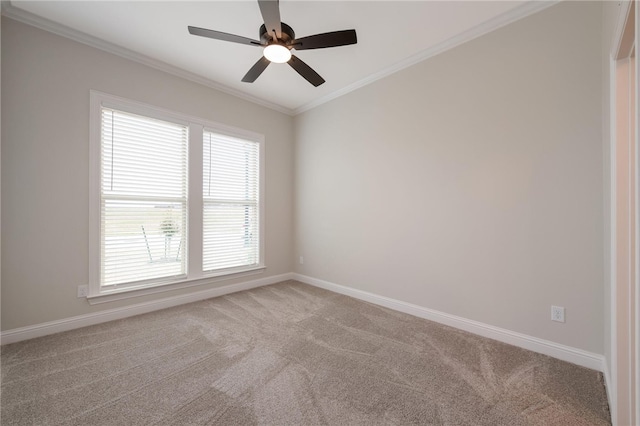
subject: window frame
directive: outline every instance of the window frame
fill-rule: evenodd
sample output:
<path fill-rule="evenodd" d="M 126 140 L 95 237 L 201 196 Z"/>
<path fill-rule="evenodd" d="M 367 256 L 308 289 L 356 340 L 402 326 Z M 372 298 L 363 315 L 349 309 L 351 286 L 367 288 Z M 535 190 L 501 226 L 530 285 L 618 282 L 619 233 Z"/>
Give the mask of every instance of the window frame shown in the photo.
<path fill-rule="evenodd" d="M 89 293 L 87 297 L 90 304 L 100 303 L 206 284 L 242 276 L 262 273 L 266 269 L 265 260 L 265 170 L 264 135 L 204 119 L 183 114 L 135 101 L 97 91 L 91 89 L 90 94 L 89 180 Z M 103 107 L 188 126 L 187 167 L 188 178 L 187 191 L 187 221 L 186 244 L 187 268 L 185 276 L 116 285 L 106 289 L 101 287 L 100 279 L 101 233 L 101 131 L 102 122 L 101 112 Z M 245 266 L 204 272 L 202 267 L 203 227 L 203 133 L 205 129 L 216 133 L 257 143 L 259 154 L 258 165 L 259 169 L 258 216 L 259 259 L 257 265 Z"/>

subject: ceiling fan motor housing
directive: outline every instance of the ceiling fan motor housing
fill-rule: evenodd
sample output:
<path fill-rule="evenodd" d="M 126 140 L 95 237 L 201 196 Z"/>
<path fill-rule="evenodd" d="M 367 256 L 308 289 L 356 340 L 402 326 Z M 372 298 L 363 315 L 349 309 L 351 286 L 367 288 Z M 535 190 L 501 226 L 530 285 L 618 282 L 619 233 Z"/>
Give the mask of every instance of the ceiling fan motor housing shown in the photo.
<path fill-rule="evenodd" d="M 295 40 L 295 33 L 293 29 L 289 26 L 283 22 L 281 24 L 281 38 L 276 41 L 275 34 L 268 34 L 265 24 L 261 25 L 259 32 L 260 32 L 260 40 L 262 44 L 271 44 L 277 42 L 284 45 L 288 47 L 291 41 Z"/>

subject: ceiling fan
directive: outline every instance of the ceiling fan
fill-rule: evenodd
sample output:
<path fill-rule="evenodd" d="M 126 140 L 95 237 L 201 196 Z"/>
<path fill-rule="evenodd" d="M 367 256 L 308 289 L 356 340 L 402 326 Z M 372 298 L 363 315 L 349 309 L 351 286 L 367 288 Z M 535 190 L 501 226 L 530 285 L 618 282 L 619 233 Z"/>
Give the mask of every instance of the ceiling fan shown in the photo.
<path fill-rule="evenodd" d="M 255 46 L 264 48 L 262 57 L 256 62 L 242 79 L 242 81 L 252 83 L 258 78 L 271 62 L 280 63 L 287 63 L 297 72 L 310 83 L 316 87 L 324 83 L 324 79 L 303 61 L 291 53 L 291 49 L 300 50 L 318 49 L 348 45 L 357 43 L 356 31 L 354 29 L 331 32 L 313 35 L 296 39 L 293 29 L 280 20 L 279 0 L 257 0 L 264 22 L 259 29 L 260 41 L 240 36 L 203 28 L 188 26 L 189 34 L 220 40 Z"/>

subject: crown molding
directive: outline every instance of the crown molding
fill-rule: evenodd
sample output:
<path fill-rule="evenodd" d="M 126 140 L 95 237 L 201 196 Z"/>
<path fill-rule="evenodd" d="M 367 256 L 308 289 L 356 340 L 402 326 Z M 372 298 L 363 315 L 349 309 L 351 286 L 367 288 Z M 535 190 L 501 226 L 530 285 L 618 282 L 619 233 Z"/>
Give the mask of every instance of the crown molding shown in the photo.
<path fill-rule="evenodd" d="M 75 41 L 144 65 L 216 90 L 279 112 L 292 116 L 294 111 L 282 106 L 247 94 L 196 74 L 114 44 L 41 17 L 17 8 L 8 0 L 2 0 L 1 5 L 1 14 L 9 18 Z"/>
<path fill-rule="evenodd" d="M 70 28 L 14 7 L 9 0 L 1 0 L 1 14 L 15 20 L 73 40 L 179 77 L 259 105 L 288 115 L 294 116 L 312 109 L 377 81 L 476 38 L 559 3 L 562 0 L 532 0 L 512 10 L 487 21 L 453 37 L 403 60 L 367 77 L 297 108 L 291 109 L 282 106 L 247 94 L 196 74 L 168 64 Z"/>
<path fill-rule="evenodd" d="M 312 109 L 377 81 L 446 51 L 521 19 L 541 11 L 560 2 L 562 0 L 532 0 L 514 9 L 487 21 L 440 43 L 405 59 L 365 78 L 293 110 L 294 116 Z"/>

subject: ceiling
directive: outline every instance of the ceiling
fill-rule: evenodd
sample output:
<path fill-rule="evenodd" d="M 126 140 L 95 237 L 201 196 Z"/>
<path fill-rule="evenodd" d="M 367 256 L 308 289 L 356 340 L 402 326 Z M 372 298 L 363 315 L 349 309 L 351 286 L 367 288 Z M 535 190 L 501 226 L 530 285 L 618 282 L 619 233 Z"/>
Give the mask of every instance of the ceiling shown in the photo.
<path fill-rule="evenodd" d="M 534 12 L 551 3 L 535 1 L 330 1 L 284 0 L 280 2 L 281 20 L 293 27 L 297 37 L 352 28 L 357 31 L 358 44 L 349 46 L 293 52 L 324 77 L 327 83 L 315 88 L 286 64 L 271 64 L 254 83 L 244 83 L 240 80 L 262 54 L 262 48 L 193 36 L 186 31 L 188 25 L 221 31 L 259 40 L 258 30 L 263 20 L 256 0 L 214 1 L 40 1 L 15 0 L 5 5 L 3 14 L 129 57 L 137 57 L 152 65 L 291 114 L 303 111 L 456 45 Z"/>

